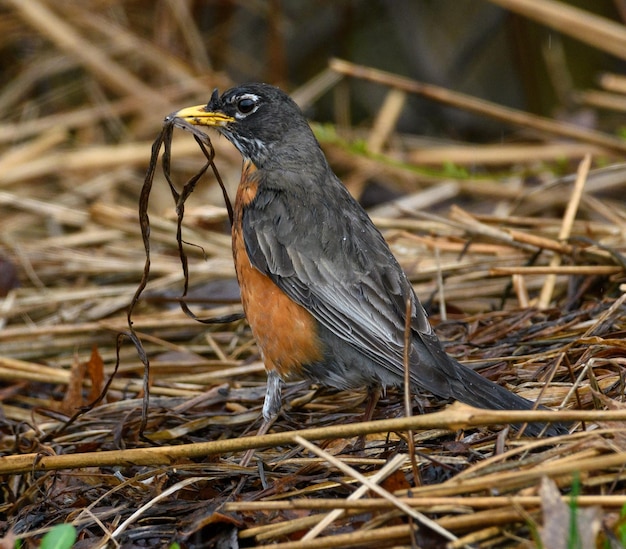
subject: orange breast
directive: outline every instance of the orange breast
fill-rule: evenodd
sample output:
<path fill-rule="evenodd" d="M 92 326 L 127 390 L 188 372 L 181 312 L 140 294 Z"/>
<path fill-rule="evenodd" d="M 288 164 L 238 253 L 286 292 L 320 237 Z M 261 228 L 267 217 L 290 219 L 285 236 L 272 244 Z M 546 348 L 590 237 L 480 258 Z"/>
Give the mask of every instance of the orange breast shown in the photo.
<path fill-rule="evenodd" d="M 249 162 L 244 165 L 241 181 L 237 192 L 232 237 L 233 253 L 243 306 L 248 321 L 258 345 L 262 353 L 265 366 L 268 371 L 275 370 L 284 379 L 299 377 L 303 366 L 323 359 L 322 345 L 317 335 L 317 325 L 315 320 L 307 310 L 294 302 L 265 275 L 252 266 L 248 257 L 243 239 L 242 222 L 246 209 L 257 194 L 258 184 L 254 166 Z"/>

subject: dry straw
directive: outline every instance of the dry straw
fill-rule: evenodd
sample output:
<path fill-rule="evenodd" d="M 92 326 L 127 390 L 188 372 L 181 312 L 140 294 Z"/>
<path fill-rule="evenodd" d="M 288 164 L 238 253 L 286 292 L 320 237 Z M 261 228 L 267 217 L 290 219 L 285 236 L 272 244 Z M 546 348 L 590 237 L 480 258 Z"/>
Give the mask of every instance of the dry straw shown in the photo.
<path fill-rule="evenodd" d="M 371 211 L 427 307 L 437 302 L 431 318 L 451 354 L 518 394 L 541 401 L 557 411 L 494 412 L 443 403 L 428 395 L 413 395 L 408 408 L 399 390 L 382 396 L 372 422 L 361 422 L 366 392 L 331 392 L 305 384 L 286 387 L 286 408 L 267 434 L 256 436 L 266 377 L 255 344 L 244 322 L 204 325 L 180 311 L 181 294 L 195 314 L 212 320 L 241 314 L 231 257 L 227 210 L 214 174 L 199 178 L 182 223 L 170 199 L 206 162 L 197 142 L 172 127 L 169 189 L 163 172 L 155 172 L 150 203 L 142 212 L 150 218 L 150 276 L 132 315 L 132 326 L 151 364 L 148 377 L 135 347 L 127 342 L 116 350 L 117 335 L 128 330 L 126 314 L 146 266 L 137 205 L 152 142 L 169 112 L 208 100 L 211 90 L 232 84 L 210 65 L 187 2 L 163 2 L 153 32 L 145 33 L 143 20 L 116 2 L 63 3 L 46 0 L 6 0 L 3 40 L 21 52 L 26 44 L 37 54 L 17 64 L 14 76 L 0 91 L 0 140 L 6 149 L 0 158 L 0 290 L 4 296 L 0 304 L 0 473 L 3 479 L 0 536 L 16 535 L 32 545 L 53 523 L 72 522 L 89 546 L 200 540 L 214 544 L 238 537 L 242 543 L 294 548 L 449 543 L 449 547 L 504 545 L 512 539 L 531 540 L 547 509 L 539 490 L 543 477 L 554 479 L 568 505 L 600 508 L 606 532 L 614 531 L 625 503 L 626 415 L 623 405 L 626 354 L 624 165 L 616 162 L 626 150 L 623 140 L 610 133 L 524 112 L 337 58 L 293 94 L 305 108 L 326 92 L 333 95 L 338 114 L 337 132 L 314 124 L 328 158 L 356 196 L 374 178 L 402 196 Z M 406 100 L 413 95 L 497 120 L 531 138 L 512 143 L 481 145 L 431 143 L 419 136 L 397 136 L 396 124 Z M 554 0 L 497 0 L 499 4 L 623 58 L 624 28 Z M 350 86 L 365 81 L 384 88 L 385 99 L 369 130 L 346 128 Z M 625 77 L 603 74 L 599 90 L 572 90 L 571 98 L 588 108 L 624 110 Z M 529 439 L 507 429 L 509 422 L 571 420 L 571 435 L 549 439 Z M 215 140 L 215 162 L 231 195 L 240 171 L 240 156 L 222 140 Z M 188 257 L 189 278 L 181 270 L 181 251 Z M 581 496 L 566 495 L 577 477 Z M 463 166 L 476 170 L 476 177 L 465 177 Z M 142 399 L 150 392 L 150 406 L 142 411 Z M 420 169 L 446 164 L 455 170 Z M 253 460 L 241 465 L 248 449 Z"/>

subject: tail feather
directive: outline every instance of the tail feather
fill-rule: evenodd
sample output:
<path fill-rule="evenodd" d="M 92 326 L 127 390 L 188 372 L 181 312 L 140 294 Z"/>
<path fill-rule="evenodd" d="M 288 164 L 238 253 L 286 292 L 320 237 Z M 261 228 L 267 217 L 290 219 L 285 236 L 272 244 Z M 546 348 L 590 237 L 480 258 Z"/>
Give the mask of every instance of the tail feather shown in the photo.
<path fill-rule="evenodd" d="M 434 334 L 426 334 L 422 332 L 419 337 L 423 346 L 413 348 L 413 359 L 414 370 L 412 377 L 416 384 L 443 398 L 452 398 L 469 405 L 479 408 L 497 410 L 529 410 L 534 408 L 534 403 L 515 394 L 485 378 L 473 370 L 461 364 L 445 353 L 441 344 Z M 543 433 L 549 436 L 558 436 L 569 432 L 565 425 L 558 423 L 549 424 L 533 423 L 527 426 L 525 433 L 532 436 L 537 436 Z M 537 409 L 547 409 L 539 405 Z M 521 427 L 514 424 L 515 429 Z"/>
<path fill-rule="evenodd" d="M 471 369 L 456 362 L 459 379 L 451 383 L 451 396 L 464 403 L 478 408 L 500 410 L 529 410 L 535 407 L 534 403 L 509 391 L 503 387 L 490 381 Z M 567 427 L 558 423 L 547 424 L 535 423 L 529 423 L 524 432 L 531 436 L 539 436 L 542 432 L 549 436 L 556 436 L 569 433 Z M 546 410 L 544 406 L 537 406 L 537 409 Z"/>

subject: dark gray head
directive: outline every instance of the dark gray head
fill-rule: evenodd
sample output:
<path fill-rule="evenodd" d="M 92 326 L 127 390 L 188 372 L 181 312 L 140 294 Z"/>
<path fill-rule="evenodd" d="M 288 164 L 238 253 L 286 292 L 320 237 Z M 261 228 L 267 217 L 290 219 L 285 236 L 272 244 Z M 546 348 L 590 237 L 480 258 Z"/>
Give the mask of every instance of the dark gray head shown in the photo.
<path fill-rule="evenodd" d="M 236 146 L 245 159 L 249 159 L 259 168 L 270 168 L 279 158 L 282 168 L 295 163 L 309 162 L 315 155 L 315 161 L 319 161 L 320 150 L 317 142 L 299 107 L 285 92 L 271 85 L 260 83 L 250 83 L 230 89 L 221 95 L 215 90 L 208 104 L 184 109 L 173 115 L 194 125 L 214 127 Z"/>

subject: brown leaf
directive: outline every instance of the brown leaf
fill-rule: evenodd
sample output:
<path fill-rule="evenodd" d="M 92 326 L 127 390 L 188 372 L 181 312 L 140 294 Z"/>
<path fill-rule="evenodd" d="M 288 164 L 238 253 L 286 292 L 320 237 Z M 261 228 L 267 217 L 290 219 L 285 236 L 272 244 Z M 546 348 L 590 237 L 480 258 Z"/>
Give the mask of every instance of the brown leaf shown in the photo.
<path fill-rule="evenodd" d="M 388 491 L 392 493 L 401 490 L 409 490 L 411 487 L 411 485 L 407 479 L 405 473 L 402 471 L 396 471 L 381 482 L 381 486 Z"/>
<path fill-rule="evenodd" d="M 69 415 L 73 414 L 80 408 L 93 401 L 99 396 L 104 384 L 104 364 L 96 346 L 94 344 L 90 358 L 87 362 L 80 362 L 76 356 L 70 371 L 70 378 L 67 389 L 60 407 L 63 412 Z M 87 375 L 91 383 L 91 387 L 88 399 L 85 399 L 83 392 L 83 385 Z"/>
<path fill-rule="evenodd" d="M 89 395 L 89 402 L 92 402 L 97 399 L 101 392 L 104 385 L 104 364 L 96 345 L 94 344 L 92 348 L 92 352 L 89 360 L 87 364 L 87 372 L 91 381 L 91 387 Z"/>
<path fill-rule="evenodd" d="M 87 369 L 86 365 L 78 360 L 78 357 L 75 356 L 70 371 L 70 377 L 67 389 L 60 407 L 61 411 L 69 415 L 74 414 L 84 404 L 82 392 L 83 383 Z"/>

